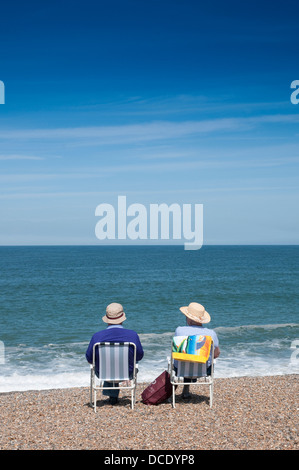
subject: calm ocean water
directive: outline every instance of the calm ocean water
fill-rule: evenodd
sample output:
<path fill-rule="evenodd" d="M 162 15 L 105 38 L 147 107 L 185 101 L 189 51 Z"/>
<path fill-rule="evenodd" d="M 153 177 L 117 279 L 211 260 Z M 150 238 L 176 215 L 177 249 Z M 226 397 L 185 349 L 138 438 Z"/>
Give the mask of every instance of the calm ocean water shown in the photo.
<path fill-rule="evenodd" d="M 203 304 L 212 317 L 210 325 L 217 332 L 220 343 L 221 355 L 215 365 L 215 377 L 222 377 L 288 374 L 299 372 L 299 356 L 295 348 L 299 346 L 299 246 L 203 246 L 199 251 L 184 251 L 182 246 L 62 247 L 0 247 L 0 337 L 2 354 L 0 358 L 0 392 L 17 390 L 57 388 L 89 385 L 89 366 L 85 359 L 85 351 L 93 333 L 105 327 L 101 319 L 107 304 L 114 301 L 122 303 L 128 318 L 124 326 L 138 331 L 146 354 L 139 366 L 139 381 L 151 381 L 167 367 L 171 338 L 176 327 L 186 323 L 178 308 L 195 301 Z"/>

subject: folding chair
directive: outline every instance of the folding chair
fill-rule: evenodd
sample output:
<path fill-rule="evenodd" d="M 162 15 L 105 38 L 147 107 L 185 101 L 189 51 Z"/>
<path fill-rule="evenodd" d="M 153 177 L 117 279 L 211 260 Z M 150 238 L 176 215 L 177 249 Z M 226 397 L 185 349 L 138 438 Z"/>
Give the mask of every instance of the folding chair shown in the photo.
<path fill-rule="evenodd" d="M 91 366 L 90 389 L 90 403 L 94 408 L 95 413 L 96 411 L 96 395 L 98 390 L 118 389 L 121 390 L 131 390 L 131 406 L 132 410 L 136 401 L 137 374 L 138 366 L 136 363 L 136 344 L 129 342 L 100 342 L 93 345 L 93 362 Z M 129 347 L 133 348 L 134 354 L 133 371 L 130 375 L 129 366 Z M 99 372 L 97 376 L 95 367 L 97 354 L 98 356 Z M 112 386 L 104 386 L 104 382 L 111 382 Z M 120 382 L 129 382 L 129 385 L 120 385 Z"/>
<path fill-rule="evenodd" d="M 172 386 L 172 405 L 175 409 L 175 390 L 178 385 L 207 385 L 210 389 L 210 408 L 212 408 L 213 400 L 214 365 L 214 344 L 212 340 L 211 345 L 210 362 L 211 360 L 211 375 L 207 375 L 208 369 L 208 361 L 205 363 L 189 360 L 188 361 L 175 359 L 173 357 L 173 346 L 171 352 L 171 358 L 169 358 L 168 364 L 170 379 Z M 196 379 L 196 381 L 191 381 L 191 379 Z M 188 359 L 191 357 L 188 354 Z"/>

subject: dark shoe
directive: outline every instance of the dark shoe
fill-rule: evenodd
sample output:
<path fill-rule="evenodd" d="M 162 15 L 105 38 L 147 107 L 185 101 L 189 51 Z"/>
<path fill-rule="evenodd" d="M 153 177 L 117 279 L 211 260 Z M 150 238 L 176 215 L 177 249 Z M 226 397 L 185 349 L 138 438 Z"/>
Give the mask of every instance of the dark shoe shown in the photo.
<path fill-rule="evenodd" d="M 189 385 L 185 385 L 183 388 L 182 397 L 183 399 L 187 399 L 191 398 L 191 395 L 189 389 Z"/>
<path fill-rule="evenodd" d="M 109 399 L 109 403 L 110 405 L 114 405 L 118 403 L 118 398 L 114 397 L 110 397 Z"/>

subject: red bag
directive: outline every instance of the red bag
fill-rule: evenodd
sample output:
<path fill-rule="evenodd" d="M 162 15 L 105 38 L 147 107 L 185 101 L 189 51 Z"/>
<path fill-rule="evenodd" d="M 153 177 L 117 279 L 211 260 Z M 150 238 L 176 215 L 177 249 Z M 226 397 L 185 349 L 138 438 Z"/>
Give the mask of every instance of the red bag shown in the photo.
<path fill-rule="evenodd" d="M 172 385 L 170 382 L 170 376 L 168 372 L 164 371 L 160 376 L 155 379 L 142 393 L 141 398 L 142 396 L 142 402 L 147 405 L 157 405 L 165 401 L 171 396 L 172 392 Z"/>

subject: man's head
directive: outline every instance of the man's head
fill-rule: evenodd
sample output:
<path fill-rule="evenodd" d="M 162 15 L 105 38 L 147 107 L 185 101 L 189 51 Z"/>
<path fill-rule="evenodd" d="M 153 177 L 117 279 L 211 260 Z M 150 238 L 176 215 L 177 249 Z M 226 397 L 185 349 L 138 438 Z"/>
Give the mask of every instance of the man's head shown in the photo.
<path fill-rule="evenodd" d="M 124 321 L 126 320 L 126 316 L 123 310 L 123 308 L 121 304 L 117 303 L 110 303 L 106 308 L 106 314 L 102 319 L 105 323 L 112 324 L 120 324 Z"/>

